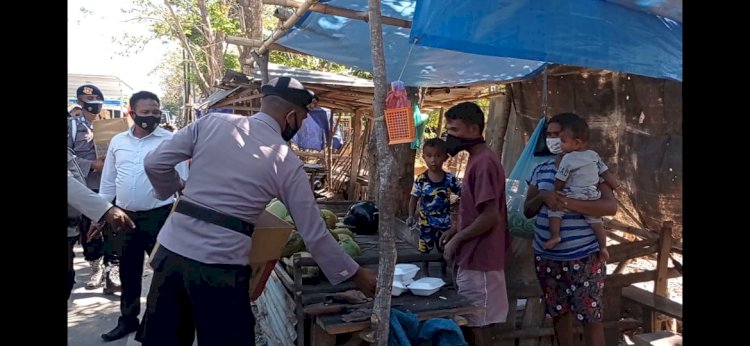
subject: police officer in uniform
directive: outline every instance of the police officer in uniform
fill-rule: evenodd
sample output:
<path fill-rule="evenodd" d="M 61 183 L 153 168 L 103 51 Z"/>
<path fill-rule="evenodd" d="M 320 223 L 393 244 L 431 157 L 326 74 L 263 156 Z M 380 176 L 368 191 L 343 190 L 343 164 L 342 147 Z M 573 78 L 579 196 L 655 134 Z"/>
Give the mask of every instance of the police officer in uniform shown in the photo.
<path fill-rule="evenodd" d="M 93 220 L 105 219 L 109 224 L 118 229 L 126 227 L 131 229 L 135 227 L 134 223 L 125 212 L 100 197 L 98 194 L 87 188 L 82 171 L 75 160 L 75 156 L 70 148 L 68 148 L 68 227 L 67 231 L 68 239 L 68 289 L 67 293 L 69 299 L 72 288 L 75 283 L 74 279 L 75 275 L 73 265 L 74 254 L 73 249 L 75 243 L 79 235 L 78 225 L 83 214 Z"/>
<path fill-rule="evenodd" d="M 79 87 L 76 92 L 78 104 L 82 110 L 82 116 L 68 118 L 68 148 L 72 149 L 75 155 L 75 159 L 82 171 L 87 187 L 95 192 L 98 192 L 105 157 L 97 158 L 94 144 L 93 131 L 93 121 L 97 119 L 102 109 L 104 97 L 99 88 L 91 84 L 86 84 Z M 112 247 L 112 234 L 106 234 L 102 237 L 90 239 L 86 236 L 91 226 L 91 220 L 84 216 L 78 227 L 81 232 L 81 242 L 84 252 L 84 257 L 89 263 L 91 267 L 91 275 L 85 289 L 95 289 L 101 287 L 105 280 L 107 284 L 103 292 L 108 294 L 120 290 L 118 259 Z M 109 266 L 106 270 L 107 276 L 106 280 L 104 276 L 104 265 Z"/>
<path fill-rule="evenodd" d="M 300 127 L 309 110 L 314 107 L 314 94 L 293 78 L 279 77 L 262 86 L 261 111 L 251 117 L 213 112 L 177 132 L 145 157 L 144 166 L 157 198 L 166 199 L 181 190 L 183 194 L 158 236 L 159 247 L 151 262 L 154 274 L 147 300 L 147 311 L 136 339 L 146 345 L 191 345 L 197 329 L 198 345 L 254 345 L 254 320 L 248 295 L 250 273 L 248 261 L 252 238 L 253 223 L 271 200 L 277 197 L 287 206 L 308 249 L 331 283 L 336 284 L 351 279 L 369 296 L 375 291 L 376 272 L 361 267 L 339 247 L 322 220 L 301 161 L 287 144 Z M 192 158 L 189 178 L 183 182 L 175 169 L 175 164 Z"/>

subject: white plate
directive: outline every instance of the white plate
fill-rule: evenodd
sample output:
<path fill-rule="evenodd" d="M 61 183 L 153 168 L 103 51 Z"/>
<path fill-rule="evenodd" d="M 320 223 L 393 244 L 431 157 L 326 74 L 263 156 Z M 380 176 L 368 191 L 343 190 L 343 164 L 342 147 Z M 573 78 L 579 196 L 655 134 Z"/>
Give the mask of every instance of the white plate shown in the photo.
<path fill-rule="evenodd" d="M 420 296 L 428 296 L 433 294 L 440 290 L 440 288 L 444 286 L 445 282 L 441 278 L 429 277 L 424 277 L 415 281 L 408 285 L 409 290 L 414 294 Z"/>
<path fill-rule="evenodd" d="M 404 292 L 406 291 L 407 287 L 406 285 L 398 281 L 394 281 L 392 285 L 392 296 L 399 296 Z"/>
<path fill-rule="evenodd" d="M 394 281 L 398 281 L 406 284 L 410 283 L 419 271 L 421 269 L 417 265 L 406 263 L 396 264 L 394 272 Z"/>

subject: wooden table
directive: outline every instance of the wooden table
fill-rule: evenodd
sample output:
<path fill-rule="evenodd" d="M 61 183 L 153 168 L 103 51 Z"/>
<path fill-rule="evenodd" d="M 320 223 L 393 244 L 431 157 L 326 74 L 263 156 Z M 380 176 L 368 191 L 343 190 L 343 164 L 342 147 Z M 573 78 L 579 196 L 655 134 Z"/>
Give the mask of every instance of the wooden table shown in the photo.
<path fill-rule="evenodd" d="M 301 302 L 305 305 L 323 301 L 323 297 L 327 294 L 356 289 L 356 285 L 350 280 L 334 286 L 321 274 L 320 282 L 313 284 L 302 284 L 300 290 L 302 294 L 302 298 Z M 378 263 L 380 260 L 380 255 L 378 249 L 378 235 L 356 235 L 354 238 L 362 251 L 362 255 L 353 258 L 359 265 L 377 270 Z M 404 241 L 396 239 L 397 263 L 415 263 L 435 261 L 439 261 L 443 256 L 437 253 L 422 254 L 413 246 Z M 290 292 L 295 292 L 295 279 L 278 263 L 275 269 L 283 284 Z M 316 265 L 314 258 L 302 258 L 299 262 L 299 266 L 307 266 Z M 424 273 L 418 273 L 421 277 Z"/>
<path fill-rule="evenodd" d="M 467 301 L 457 296 L 452 284 L 452 280 L 448 278 L 442 278 L 447 284 L 438 292 L 428 297 L 419 297 L 407 292 L 398 297 L 393 297 L 392 306 L 402 310 L 416 313 L 421 319 L 426 319 L 438 317 L 450 317 L 467 313 L 479 309 L 469 305 Z M 323 302 L 326 296 L 336 292 L 357 289 L 355 284 L 350 280 L 334 286 L 322 276 L 320 282 L 313 284 L 302 284 L 300 277 L 296 278 L 288 273 L 282 266 L 277 264 L 275 271 L 288 291 L 295 300 L 298 329 L 298 341 L 304 340 L 305 334 L 311 331 L 304 331 L 305 319 L 303 312 L 304 307 L 308 305 Z M 332 345 L 336 342 L 330 342 L 331 338 L 335 339 L 337 334 L 356 332 L 363 330 L 369 326 L 369 321 L 352 323 L 344 323 L 341 319 L 341 315 L 345 313 L 315 317 L 310 326 L 312 330 L 311 341 L 313 345 Z M 354 257 L 354 260 L 364 267 L 376 269 L 381 258 L 378 249 L 378 235 L 358 235 L 354 238 L 360 246 L 363 255 Z M 409 263 L 438 262 L 442 257 L 440 253 L 423 254 L 419 253 L 416 247 L 402 240 L 396 239 L 397 263 Z M 294 267 L 302 266 L 315 265 L 314 258 L 301 258 Z M 430 276 L 439 276 L 439 265 L 430 268 Z M 419 272 L 417 278 L 425 276 L 423 272 Z M 312 338 L 319 342 L 312 342 Z M 441 295 L 445 300 L 439 298 Z"/>
<path fill-rule="evenodd" d="M 400 296 L 392 298 L 392 308 L 407 312 L 415 313 L 421 321 L 433 318 L 452 318 L 458 315 L 474 312 L 481 309 L 470 305 L 466 299 L 457 295 L 456 291 L 451 287 L 444 287 L 440 291 L 428 297 L 416 296 L 407 291 Z M 370 328 L 370 321 L 352 322 L 343 322 L 342 317 L 346 312 L 316 317 L 311 337 L 311 344 L 315 346 L 320 345 L 334 345 L 336 341 L 336 335 L 354 333 Z"/>

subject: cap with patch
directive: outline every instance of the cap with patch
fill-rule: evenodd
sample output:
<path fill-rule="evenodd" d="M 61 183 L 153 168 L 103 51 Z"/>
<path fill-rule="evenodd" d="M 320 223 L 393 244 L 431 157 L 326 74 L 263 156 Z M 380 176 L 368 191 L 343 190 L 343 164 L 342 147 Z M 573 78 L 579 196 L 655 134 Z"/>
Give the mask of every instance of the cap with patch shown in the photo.
<path fill-rule="evenodd" d="M 296 79 L 289 77 L 278 77 L 269 81 L 268 83 L 261 86 L 261 91 L 264 96 L 275 95 L 297 106 L 310 110 L 314 109 L 317 98 L 312 91 L 307 89 Z"/>
<path fill-rule="evenodd" d="M 103 95 L 99 88 L 91 84 L 86 84 L 79 87 L 76 92 L 77 98 L 81 99 L 85 102 L 90 103 L 103 103 L 104 96 Z M 98 96 L 98 98 L 94 99 L 86 96 Z"/>

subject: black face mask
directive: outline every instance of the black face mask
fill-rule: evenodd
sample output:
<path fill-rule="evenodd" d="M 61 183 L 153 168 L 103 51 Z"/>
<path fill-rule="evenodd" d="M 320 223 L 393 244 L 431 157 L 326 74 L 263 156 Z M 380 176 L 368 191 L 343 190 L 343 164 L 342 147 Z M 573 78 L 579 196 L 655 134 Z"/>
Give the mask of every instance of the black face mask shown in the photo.
<path fill-rule="evenodd" d="M 84 109 L 89 112 L 95 114 L 99 114 L 101 110 L 103 105 L 99 103 L 88 103 L 84 102 L 83 109 Z"/>
<path fill-rule="evenodd" d="M 293 128 L 290 126 L 288 121 L 287 121 L 283 130 L 281 133 L 282 139 L 287 142 L 291 140 L 295 135 L 298 132 L 299 128 Z M 296 124 L 296 112 L 294 116 L 295 120 L 295 126 Z"/>
<path fill-rule="evenodd" d="M 461 151 L 470 149 L 472 147 L 477 144 L 483 143 L 486 141 L 481 137 L 470 139 L 466 139 L 458 137 L 453 136 L 449 134 L 446 138 L 445 143 L 446 141 L 447 152 L 450 156 L 454 156 Z"/>
<path fill-rule="evenodd" d="M 150 133 L 154 131 L 158 125 L 160 121 L 159 117 L 135 115 L 134 120 L 135 125 L 145 130 Z"/>

